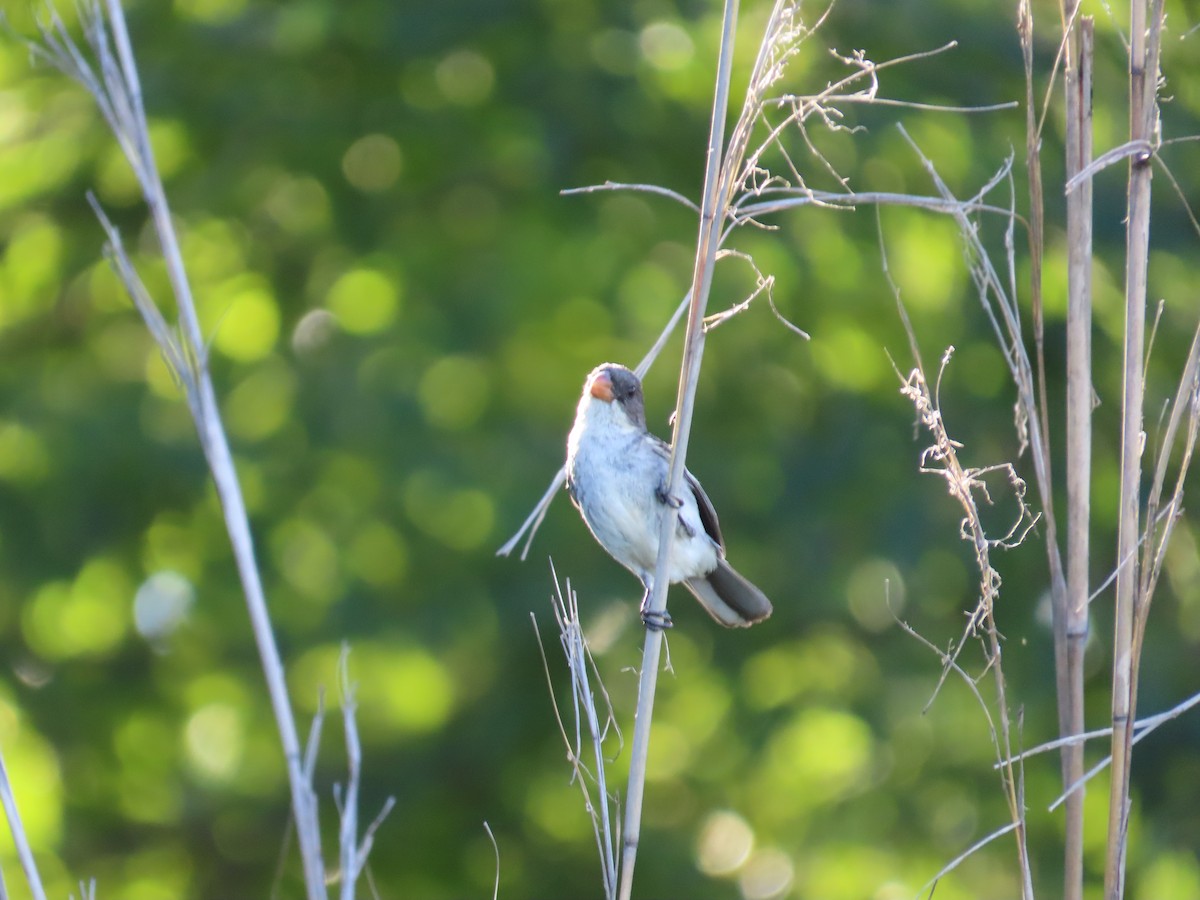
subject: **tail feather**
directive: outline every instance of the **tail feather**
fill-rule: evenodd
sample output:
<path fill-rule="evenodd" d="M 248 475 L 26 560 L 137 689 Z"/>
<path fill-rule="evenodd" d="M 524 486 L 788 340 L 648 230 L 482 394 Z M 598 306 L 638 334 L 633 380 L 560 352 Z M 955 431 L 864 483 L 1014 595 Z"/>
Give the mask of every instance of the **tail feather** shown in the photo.
<path fill-rule="evenodd" d="M 770 616 L 773 610 L 772 604 L 763 592 L 736 571 L 724 560 L 720 560 L 717 568 L 703 578 L 696 578 L 683 582 L 715 620 L 727 627 L 747 627 Z"/>

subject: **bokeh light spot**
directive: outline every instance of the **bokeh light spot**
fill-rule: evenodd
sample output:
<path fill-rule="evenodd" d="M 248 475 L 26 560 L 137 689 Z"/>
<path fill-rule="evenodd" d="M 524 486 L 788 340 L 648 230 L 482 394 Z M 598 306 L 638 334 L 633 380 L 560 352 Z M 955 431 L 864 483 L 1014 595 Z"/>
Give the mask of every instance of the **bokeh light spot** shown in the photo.
<path fill-rule="evenodd" d="M 349 658 L 350 678 L 356 686 L 360 728 L 366 733 L 385 734 L 434 732 L 447 721 L 454 707 L 455 687 L 450 671 L 432 654 L 416 646 L 397 646 L 393 643 L 365 641 L 353 644 Z M 311 650 L 300 658 L 291 670 L 293 694 L 310 704 L 315 703 L 321 689 L 336 684 L 341 646 L 329 645 Z"/>
<path fill-rule="evenodd" d="M 246 5 L 246 0 L 175 0 L 174 6 L 178 14 L 184 18 L 210 25 L 226 24 L 233 21 L 241 15 Z"/>
<path fill-rule="evenodd" d="M 50 462 L 44 442 L 35 431 L 18 423 L 0 421 L 0 480 L 12 483 L 24 483 L 31 484 L 42 480 L 50 471 Z"/>
<path fill-rule="evenodd" d="M 462 49 L 450 53 L 439 62 L 434 71 L 434 78 L 440 91 L 447 101 L 461 106 L 474 106 L 483 102 L 491 93 L 495 78 L 494 69 L 487 58 L 472 50 Z"/>
<path fill-rule="evenodd" d="M 381 134 L 369 134 L 355 141 L 342 157 L 342 169 L 348 183 L 365 192 L 376 192 L 385 190 L 394 185 L 398 178 L 402 167 L 402 155 L 398 143 L 389 136 Z"/>
<path fill-rule="evenodd" d="M 152 574 L 139 587 L 134 598 L 134 621 L 137 631 L 145 638 L 156 641 L 169 636 L 186 618 L 194 602 L 195 590 L 190 581 L 178 572 L 170 571 L 160 571 Z"/>
<path fill-rule="evenodd" d="M 3 268 L 0 272 L 0 327 L 20 321 L 49 308 L 54 301 L 56 281 L 61 277 L 62 235 L 57 225 L 48 218 L 36 215 L 23 218 L 13 232 L 3 255 Z"/>
<path fill-rule="evenodd" d="M 395 319 L 400 305 L 401 287 L 397 279 L 376 269 L 360 268 L 347 272 L 337 279 L 329 291 L 326 301 L 328 309 L 334 314 L 343 329 L 354 334 L 369 334 L 382 330 Z"/>
<path fill-rule="evenodd" d="M 905 583 L 902 575 L 894 563 L 885 559 L 870 559 L 859 564 L 847 579 L 846 594 L 851 613 L 862 627 L 873 632 L 879 632 L 893 625 L 905 606 Z"/>
<path fill-rule="evenodd" d="M 784 895 L 793 883 L 795 872 L 793 863 L 788 855 L 776 848 L 764 848 L 753 854 L 742 870 L 738 878 L 740 890 L 745 900 L 766 900 Z"/>
<path fill-rule="evenodd" d="M 200 708 L 189 718 L 185 727 L 185 744 L 188 762 L 195 773 L 206 779 L 217 781 L 228 781 L 235 775 L 243 754 L 245 739 L 244 729 L 238 709 L 229 703 L 213 702 Z"/>
<path fill-rule="evenodd" d="M 394 586 L 402 582 L 408 567 L 408 554 L 405 542 L 397 531 L 382 522 L 374 521 L 365 525 L 356 533 L 349 546 L 346 559 L 349 569 L 364 581 L 376 587 Z"/>
<path fill-rule="evenodd" d="M 433 425 L 451 430 L 465 429 L 475 424 L 486 407 L 490 391 L 490 379 L 483 363 L 476 359 L 463 356 L 446 356 L 434 363 L 423 375 L 418 387 L 418 398 L 426 419 Z"/>
<path fill-rule="evenodd" d="M 754 845 L 754 833 L 743 817 L 731 811 L 718 811 L 709 815 L 702 826 L 696 848 L 697 867 L 706 874 L 716 876 L 731 874 L 739 869 L 749 857 Z"/>
<path fill-rule="evenodd" d="M 280 316 L 276 301 L 267 290 L 260 288 L 247 288 L 223 299 L 228 305 L 218 324 L 212 342 L 215 347 L 226 356 L 240 362 L 251 362 L 261 359 L 270 353 L 278 337 L 280 325 Z"/>
<path fill-rule="evenodd" d="M 805 709 L 773 735 L 767 745 L 766 758 L 759 772 L 760 786 L 766 795 L 781 803 L 786 797 L 793 816 L 805 807 L 812 808 L 843 797 L 865 786 L 865 777 L 870 765 L 874 744 L 869 727 L 857 716 L 838 709 L 814 707 Z"/>
<path fill-rule="evenodd" d="M 683 28 L 673 22 L 659 21 L 646 26 L 640 33 L 639 46 L 643 57 L 651 66 L 662 71 L 675 71 L 686 67 L 691 61 L 694 55 L 694 46 L 690 36 Z"/>
<path fill-rule="evenodd" d="M 289 584 L 304 597 L 324 602 L 331 601 L 336 589 L 338 570 L 338 551 L 328 534 L 318 525 L 306 519 L 293 518 L 284 521 L 273 530 L 270 537 L 270 545 L 275 563 Z"/>
<path fill-rule="evenodd" d="M 298 357 L 310 356 L 317 353 L 327 345 L 337 330 L 337 318 L 326 309 L 311 310 L 300 318 L 292 332 L 291 341 L 292 348 Z"/>
<path fill-rule="evenodd" d="M 414 473 L 406 482 L 404 492 L 405 509 L 410 519 L 418 528 L 452 549 L 467 551 L 479 547 L 490 535 L 494 519 L 494 504 L 488 495 L 476 489 L 453 487 L 434 472 L 425 470 Z"/>
<path fill-rule="evenodd" d="M 813 359 L 822 375 L 835 385 L 852 392 L 865 392 L 878 387 L 886 373 L 887 360 L 881 347 L 855 322 L 829 319 L 815 330 L 811 343 Z"/>
<path fill-rule="evenodd" d="M 123 569 L 113 561 L 101 558 L 88 561 L 72 583 L 56 581 L 43 586 L 24 609 L 23 628 L 26 639 L 35 651 L 47 658 L 62 659 L 79 656 L 103 656 L 115 649 L 124 636 L 130 623 L 129 607 L 133 589 Z"/>
<path fill-rule="evenodd" d="M 227 423 L 231 432 L 249 441 L 261 440 L 273 434 L 288 421 L 292 413 L 296 391 L 295 378 L 290 369 L 281 363 L 275 362 L 261 367 L 242 380 L 231 392 L 225 406 Z"/>
<path fill-rule="evenodd" d="M 277 178 L 265 198 L 264 207 L 268 215 L 285 231 L 294 235 L 306 235 L 321 232 L 328 226 L 330 218 L 330 201 L 327 191 L 321 183 L 312 177 L 283 175 Z"/>

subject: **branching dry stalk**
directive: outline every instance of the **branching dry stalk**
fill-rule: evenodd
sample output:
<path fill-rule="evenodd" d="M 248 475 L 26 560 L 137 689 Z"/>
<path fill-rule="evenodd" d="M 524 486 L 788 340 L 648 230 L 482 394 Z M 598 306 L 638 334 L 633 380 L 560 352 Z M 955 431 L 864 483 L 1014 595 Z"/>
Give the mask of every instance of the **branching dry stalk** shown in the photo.
<path fill-rule="evenodd" d="M 956 659 L 967 636 L 979 637 L 984 651 L 985 671 L 992 674 L 996 692 L 996 717 L 987 716 L 1000 767 L 1002 789 L 1009 808 L 1011 829 L 1015 834 L 1022 881 L 1022 895 L 1025 900 L 1033 900 L 1033 891 L 1025 828 L 1022 780 L 1017 767 L 1013 765 L 1013 740 L 1006 681 L 1002 663 L 1002 638 L 996 626 L 994 611 L 1002 580 L 990 560 L 991 549 L 1014 546 L 1022 540 L 1036 521 L 1024 500 L 1024 484 L 1009 463 L 983 470 L 963 467 L 958 458 L 959 445 L 947 433 L 935 392 L 931 393 L 918 354 L 917 365 L 902 382 L 901 392 L 913 405 L 919 419 L 935 442 L 921 454 L 920 472 L 939 475 L 945 480 L 949 494 L 963 508 L 960 535 L 972 545 L 980 577 L 978 605 L 969 617 L 965 632 L 954 653 L 943 655 L 943 679 L 952 666 L 960 672 Z M 1003 471 L 1008 477 L 1019 506 L 1019 515 L 1003 539 L 992 539 L 986 535 L 980 514 L 977 497 L 990 505 L 991 501 L 983 477 L 989 471 Z M 949 350 L 942 360 L 939 381 L 950 356 Z M 905 315 L 905 321 L 915 352 L 915 339 Z"/>
<path fill-rule="evenodd" d="M 356 683 L 351 680 L 349 672 L 350 647 L 344 643 L 339 658 L 337 677 L 343 721 L 344 740 L 347 753 L 347 781 L 344 790 L 338 785 L 334 785 L 334 795 L 340 818 L 339 836 L 340 866 L 339 879 L 341 900 L 354 900 L 358 881 L 364 870 L 378 829 L 395 805 L 395 797 L 389 796 L 374 820 L 369 824 L 360 840 L 358 836 L 358 802 L 362 765 L 362 752 L 357 726 Z M 306 773 L 310 784 L 313 776 L 311 770 Z M 310 748 L 310 753 L 315 747 L 315 742 Z"/>
<path fill-rule="evenodd" d="M 569 732 L 554 693 L 550 669 L 535 616 L 531 616 L 543 662 L 555 714 L 575 779 L 582 793 L 585 809 L 590 818 L 601 864 L 605 900 L 616 898 L 620 859 L 618 855 L 620 805 L 608 788 L 604 745 L 612 729 L 620 746 L 621 735 L 607 694 L 597 672 L 580 623 L 577 597 L 568 580 L 564 591 L 551 562 L 552 577 L 555 589 L 554 612 L 571 680 L 573 726 Z M 605 712 L 601 716 L 592 684 L 593 675 L 604 702 Z M 583 730 L 585 726 L 592 759 L 590 766 L 585 760 Z"/>
<path fill-rule="evenodd" d="M 49 23 L 42 26 L 42 44 L 33 46 L 36 54 L 79 82 L 92 95 L 122 149 L 140 185 L 163 255 L 179 319 L 177 328 L 170 326 L 138 276 L 112 224 L 101 213 L 100 218 L 108 237 L 107 255 L 184 391 L 220 499 L 278 727 L 290 782 L 293 808 L 309 900 L 325 898 L 325 873 L 316 821 L 316 799 L 310 781 L 304 777 L 295 720 L 257 566 L 248 517 L 208 368 L 207 345 L 199 322 L 178 239 L 149 138 L 136 63 L 119 0 L 82 0 L 78 6 L 86 39 L 97 60 L 98 73 L 72 39 L 52 5 L 45 6 Z"/>
<path fill-rule="evenodd" d="M 75 42 L 49 0 L 39 42 L 30 45 L 34 55 L 80 83 L 91 94 L 138 180 L 165 263 L 178 320 L 169 324 L 161 310 L 161 300 L 151 296 L 124 247 L 120 235 L 93 197 L 88 198 L 107 236 L 106 255 L 159 348 L 184 394 L 215 484 L 230 539 L 280 738 L 291 790 L 293 812 L 308 900 L 323 900 L 327 895 L 313 779 L 320 716 L 314 722 L 308 752 L 303 756 L 259 572 L 248 517 L 208 367 L 208 345 L 200 325 L 179 242 L 150 141 L 137 68 L 120 0 L 80 0 L 77 6 L 86 42 L 95 58 L 95 67 Z M 360 845 L 357 840 L 357 795 L 361 757 L 354 715 L 353 695 L 343 683 L 346 737 L 351 773 L 340 803 L 342 812 L 342 897 L 353 896 L 355 884 L 384 812 L 368 829 Z"/>

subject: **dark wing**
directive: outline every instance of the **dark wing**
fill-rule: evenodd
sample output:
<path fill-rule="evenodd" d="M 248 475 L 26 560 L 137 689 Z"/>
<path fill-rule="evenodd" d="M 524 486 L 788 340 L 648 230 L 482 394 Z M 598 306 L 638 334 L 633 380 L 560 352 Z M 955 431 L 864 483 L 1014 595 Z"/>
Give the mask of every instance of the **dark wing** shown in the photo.
<path fill-rule="evenodd" d="M 685 470 L 685 479 L 696 500 L 701 522 L 705 531 L 724 552 L 725 546 L 721 533 L 717 514 L 712 503 L 697 480 L 689 471 Z"/>
<path fill-rule="evenodd" d="M 711 501 L 695 477 L 686 468 L 684 474 L 686 484 L 695 497 L 702 526 L 705 532 L 721 549 L 723 558 L 725 547 L 716 511 Z M 665 460 L 670 460 L 670 445 L 654 435 L 650 434 L 651 442 L 656 452 Z"/>

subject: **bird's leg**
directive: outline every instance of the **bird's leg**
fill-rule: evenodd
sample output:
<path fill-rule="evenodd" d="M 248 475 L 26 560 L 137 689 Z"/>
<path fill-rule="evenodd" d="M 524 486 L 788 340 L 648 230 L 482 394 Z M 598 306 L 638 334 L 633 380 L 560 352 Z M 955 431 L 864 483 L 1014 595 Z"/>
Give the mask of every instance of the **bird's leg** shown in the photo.
<path fill-rule="evenodd" d="M 655 497 L 665 506 L 670 506 L 676 509 L 679 509 L 684 505 L 681 499 L 670 494 L 665 483 L 660 483 L 655 490 Z"/>
<path fill-rule="evenodd" d="M 643 581 L 645 591 L 640 606 L 640 616 L 645 627 L 650 630 L 664 631 L 674 626 L 672 619 L 667 610 L 655 611 L 649 609 L 652 590 L 650 581 L 647 579 Z"/>

